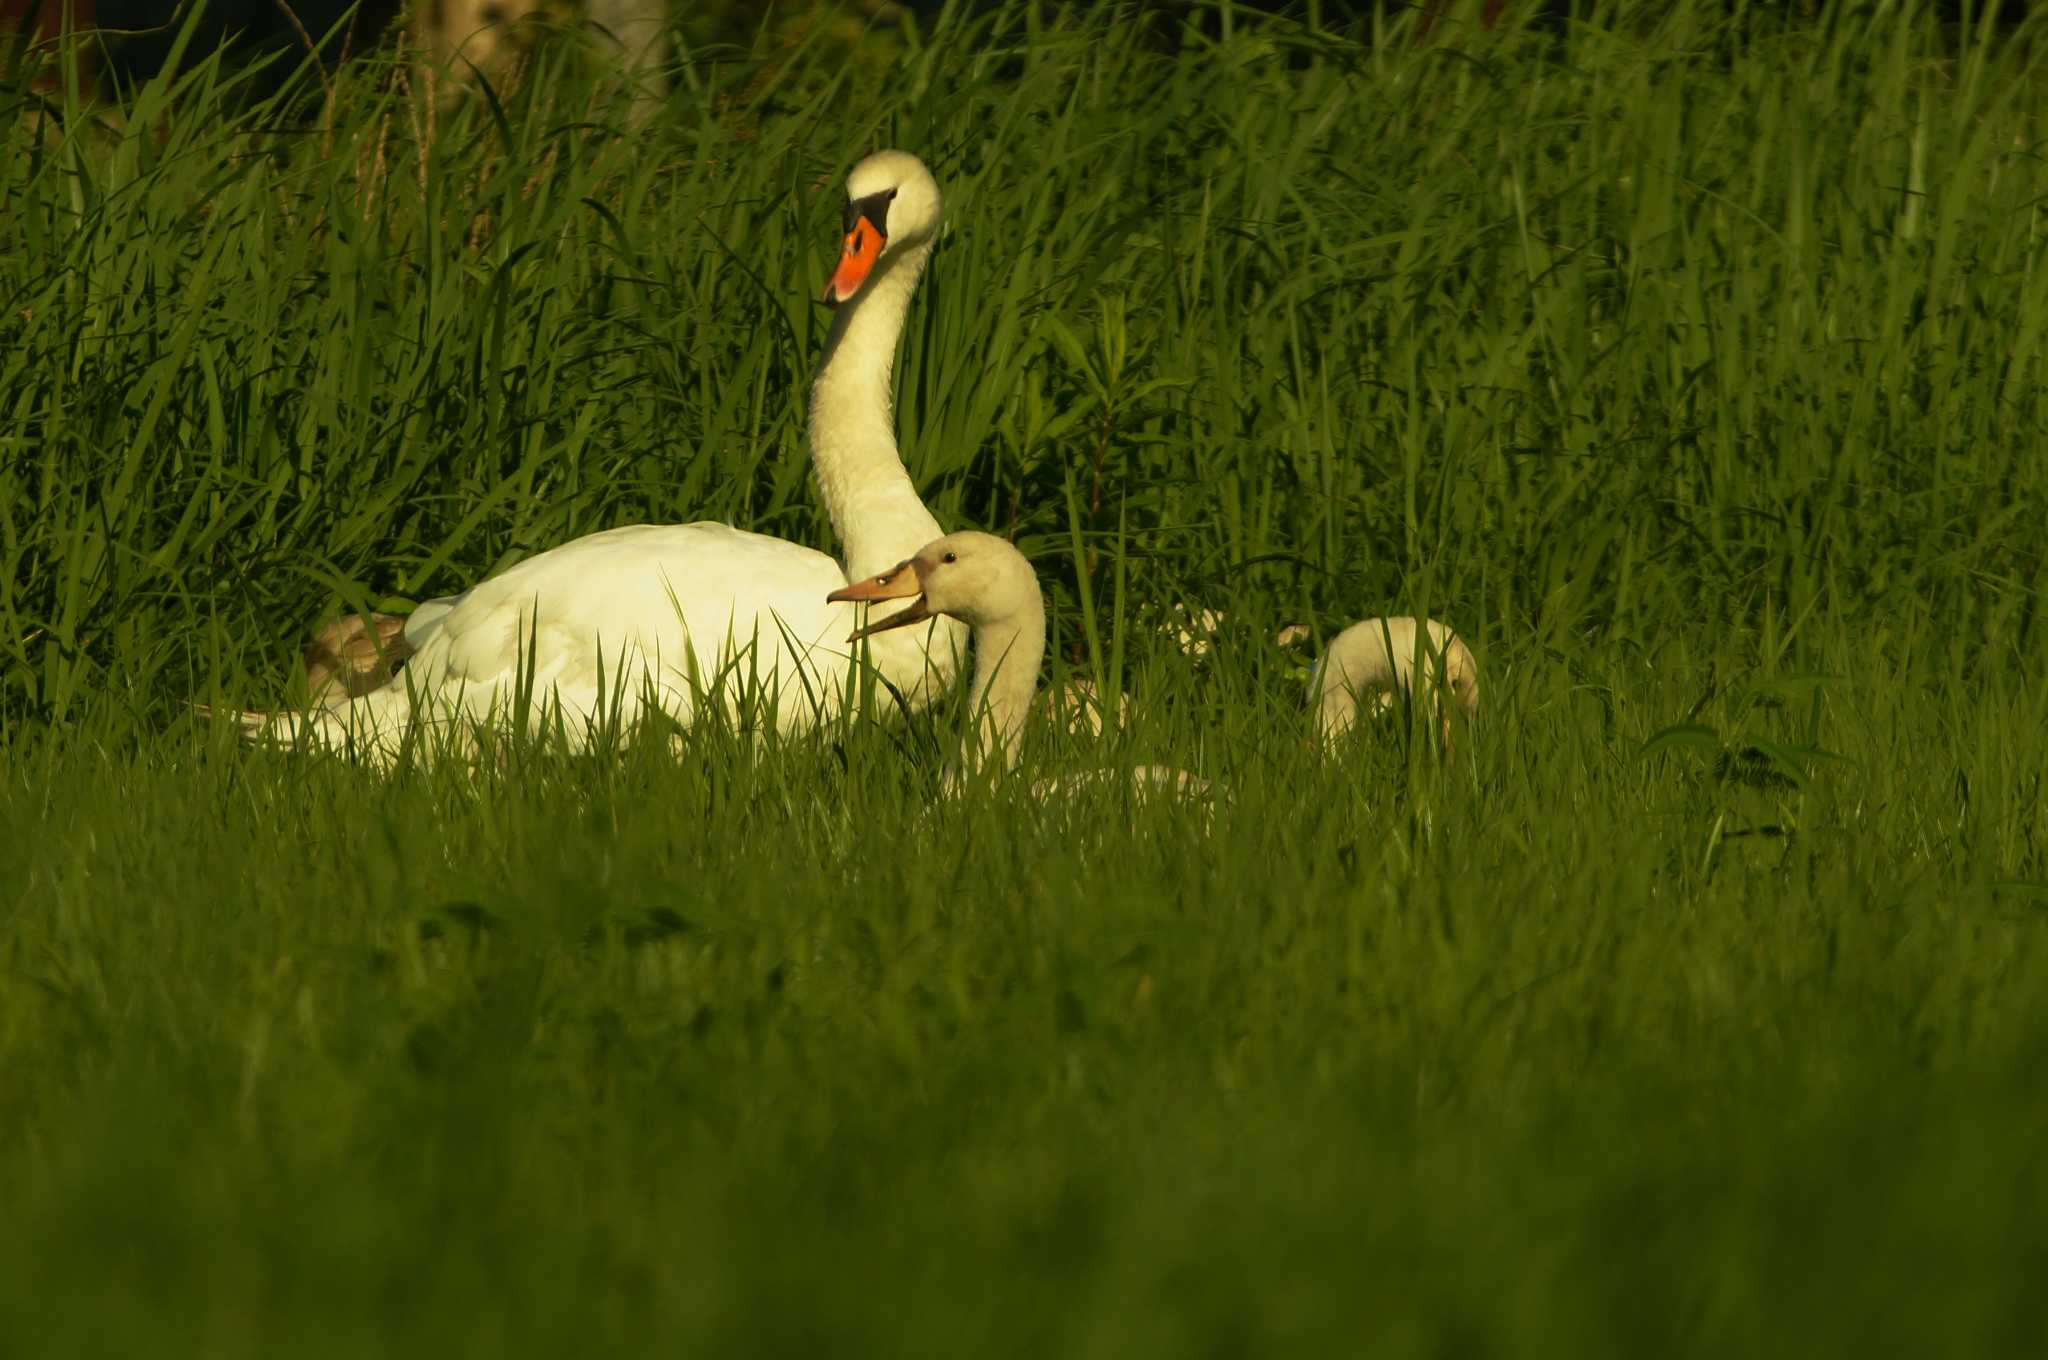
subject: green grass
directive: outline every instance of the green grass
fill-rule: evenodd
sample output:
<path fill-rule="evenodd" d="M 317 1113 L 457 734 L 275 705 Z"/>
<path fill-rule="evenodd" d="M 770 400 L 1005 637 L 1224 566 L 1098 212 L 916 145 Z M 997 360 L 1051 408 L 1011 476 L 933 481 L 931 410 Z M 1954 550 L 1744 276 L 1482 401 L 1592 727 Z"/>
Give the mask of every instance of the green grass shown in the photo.
<path fill-rule="evenodd" d="M 2048 472 L 2041 90 L 2032 30 L 1942 29 L 1909 7 L 1834 6 L 1808 24 L 1684 3 L 1545 34 L 1341 32 L 1214 7 L 1168 22 L 1020 6 L 904 30 L 855 59 L 830 29 L 777 28 L 757 50 L 698 52 L 673 102 L 640 130 L 580 72 L 425 121 L 375 65 L 272 99 L 202 61 L 116 115 L 6 80 L 0 188 L 0 1334 L 32 1354 L 618 1353 L 1643 1355 L 2028 1353 L 2048 1326 L 2048 716 L 2042 595 Z M 1016 533 L 1054 601 L 1057 669 L 1105 670 L 1135 698 L 1132 721 L 1101 741 L 1033 734 L 1033 769 L 1167 760 L 1226 781 L 1211 816 L 1099 794 L 1038 807 L 1014 792 L 934 796 L 947 714 L 788 745 L 706 730 L 681 762 L 653 743 L 586 758 L 517 744 L 480 770 L 365 771 L 238 748 L 182 702 L 278 703 L 308 629 L 340 609 L 439 594 L 576 534 L 630 521 L 718 517 L 829 547 L 801 433 L 845 166 L 883 143 L 915 148 L 941 175 L 950 225 L 911 317 L 897 411 L 908 458 L 943 522 Z M 1453 620 L 1481 657 L 1487 710 L 1448 766 L 1400 721 L 1327 763 L 1306 747 L 1298 662 L 1267 644 L 1275 624 L 1416 611 Z M 1180 602 L 1230 611 L 1218 651 L 1197 667 L 1164 643 L 1156 617 Z"/>

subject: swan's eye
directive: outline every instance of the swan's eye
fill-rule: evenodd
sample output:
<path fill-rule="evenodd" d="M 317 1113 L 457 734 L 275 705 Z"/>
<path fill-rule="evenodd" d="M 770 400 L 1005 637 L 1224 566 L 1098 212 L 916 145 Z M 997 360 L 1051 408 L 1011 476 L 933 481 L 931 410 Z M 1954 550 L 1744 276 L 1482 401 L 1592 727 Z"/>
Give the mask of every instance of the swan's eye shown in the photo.
<path fill-rule="evenodd" d="M 887 222 L 889 204 L 895 194 L 894 190 L 874 193 L 861 198 L 849 200 L 845 210 L 845 231 L 850 234 L 855 231 L 861 219 L 865 219 L 881 242 L 885 243 L 889 234 Z"/>
<path fill-rule="evenodd" d="M 957 553 L 949 551 L 942 556 L 942 562 L 948 564 L 957 562 Z"/>

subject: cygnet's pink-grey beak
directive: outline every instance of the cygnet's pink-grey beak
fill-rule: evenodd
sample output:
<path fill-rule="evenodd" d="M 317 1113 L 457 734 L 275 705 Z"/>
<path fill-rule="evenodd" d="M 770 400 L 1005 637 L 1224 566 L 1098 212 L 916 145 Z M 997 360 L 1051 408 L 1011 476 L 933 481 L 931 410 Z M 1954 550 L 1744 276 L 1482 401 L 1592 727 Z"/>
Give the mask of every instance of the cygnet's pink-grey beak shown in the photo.
<path fill-rule="evenodd" d="M 868 602 L 917 596 L 915 602 L 906 609 L 854 632 L 846 639 L 849 643 L 882 632 L 920 622 L 930 617 L 928 602 L 923 596 L 923 589 L 916 562 L 912 558 L 884 572 L 834 591 L 827 596 L 827 602 Z"/>

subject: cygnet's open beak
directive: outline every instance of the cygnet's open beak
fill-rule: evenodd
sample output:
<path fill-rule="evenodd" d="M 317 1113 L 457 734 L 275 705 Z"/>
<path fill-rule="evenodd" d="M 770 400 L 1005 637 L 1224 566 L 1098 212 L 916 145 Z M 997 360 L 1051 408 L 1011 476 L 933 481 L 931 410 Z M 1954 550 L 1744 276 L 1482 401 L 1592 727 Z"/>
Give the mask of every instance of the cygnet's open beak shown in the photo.
<path fill-rule="evenodd" d="M 906 609 L 854 632 L 846 639 L 850 643 L 878 633 L 920 622 L 931 616 L 916 564 L 914 559 L 905 561 L 885 572 L 834 591 L 827 596 L 827 602 L 862 602 L 917 597 L 914 603 Z"/>
<path fill-rule="evenodd" d="M 845 209 L 842 253 L 834 273 L 825 288 L 821 299 L 826 305 L 835 307 L 852 297 L 867 279 L 887 243 L 887 207 L 894 194 L 890 192 L 849 201 Z"/>

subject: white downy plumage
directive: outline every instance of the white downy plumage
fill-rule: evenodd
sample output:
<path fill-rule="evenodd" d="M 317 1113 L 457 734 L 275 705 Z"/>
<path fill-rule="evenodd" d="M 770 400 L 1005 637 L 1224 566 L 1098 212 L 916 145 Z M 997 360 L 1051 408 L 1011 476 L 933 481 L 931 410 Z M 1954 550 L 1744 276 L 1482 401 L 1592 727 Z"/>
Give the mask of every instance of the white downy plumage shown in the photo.
<path fill-rule="evenodd" d="M 1407 695 L 1436 711 L 1447 748 L 1450 740 L 1449 714 L 1435 706 L 1438 688 L 1448 688 L 1452 699 L 1470 715 L 1477 715 L 1479 700 L 1478 670 L 1471 652 L 1447 625 L 1435 620 L 1426 620 L 1426 640 L 1416 619 L 1411 617 L 1371 618 L 1351 625 L 1333 639 L 1311 673 L 1307 689 L 1317 731 L 1325 742 L 1335 742 L 1353 729 L 1361 713 L 1380 714 L 1391 710 Z M 1419 695 L 1414 684 L 1419 664 L 1424 683 Z"/>
<path fill-rule="evenodd" d="M 945 787 L 956 791 L 967 771 L 1015 768 L 1046 647 L 1046 620 L 1039 584 L 1029 562 L 1007 540 L 979 531 L 961 531 L 936 539 L 893 568 L 833 592 L 831 601 L 875 601 L 916 597 L 908 608 L 859 630 L 849 641 L 873 637 L 944 615 L 962 621 L 971 629 L 975 668 L 968 700 L 971 725 L 959 765 L 948 770 Z M 1172 767 L 1145 765 L 1127 771 L 1135 792 L 1199 797 L 1209 791 L 1209 782 Z M 1089 770 L 1037 779 L 1030 788 L 1041 799 L 1120 778 L 1117 770 Z"/>
<path fill-rule="evenodd" d="M 425 602 L 407 619 L 395 646 L 405 665 L 391 680 L 364 693 L 336 695 L 306 714 L 243 714 L 252 738 L 289 724 L 301 735 L 388 764 L 409 734 L 431 723 L 506 723 L 520 712 L 545 722 L 556 715 L 569 742 L 584 742 L 597 723 L 633 723 L 650 701 L 686 727 L 707 697 L 731 711 L 744 704 L 781 731 L 799 731 L 840 710 L 854 690 L 858 663 L 845 638 L 861 622 L 861 606 L 826 602 L 827 594 L 900 560 L 941 532 L 905 470 L 895 442 L 889 380 L 908 305 L 936 238 L 941 207 L 938 185 L 916 156 L 886 150 L 863 159 L 848 176 L 843 253 L 823 300 L 839 306 L 813 388 L 809 433 L 820 491 L 846 555 L 846 566 L 809 547 L 713 522 L 623 527 L 583 537 L 526 560 L 459 596 Z M 866 659 L 887 683 L 876 699 L 892 705 L 891 688 L 916 707 L 943 691 L 958 667 L 966 630 L 949 620 L 875 640 Z"/>

